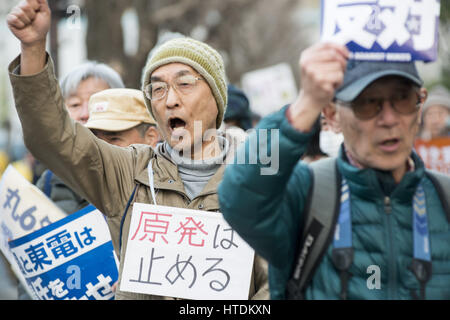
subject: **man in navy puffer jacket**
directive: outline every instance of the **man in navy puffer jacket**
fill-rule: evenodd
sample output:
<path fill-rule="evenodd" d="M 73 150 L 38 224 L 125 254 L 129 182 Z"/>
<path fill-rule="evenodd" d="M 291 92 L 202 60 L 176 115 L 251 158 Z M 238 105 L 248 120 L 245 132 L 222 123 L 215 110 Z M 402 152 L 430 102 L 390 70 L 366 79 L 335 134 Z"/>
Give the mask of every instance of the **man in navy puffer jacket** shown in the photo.
<path fill-rule="evenodd" d="M 279 164 L 276 174 L 263 174 L 262 169 L 267 169 L 267 164 L 229 164 L 219 189 L 220 209 L 230 224 L 254 249 L 270 263 L 270 287 L 272 299 L 290 299 L 286 289 L 297 262 L 297 247 L 303 228 L 305 207 L 312 182 L 310 169 L 299 160 L 306 149 L 315 121 L 322 112 L 335 130 L 343 132 L 344 140 L 337 161 L 337 170 L 342 178 L 343 185 L 340 210 L 331 241 L 303 293 L 305 299 L 450 299 L 450 222 L 435 187 L 426 173 L 423 163 L 413 150 L 413 142 L 419 126 L 421 111 L 427 93 L 413 63 L 362 62 L 348 59 L 349 53 L 346 47 L 335 44 L 321 43 L 304 50 L 300 59 L 301 90 L 295 102 L 261 121 L 256 129 L 277 129 L 279 134 L 269 134 L 268 146 L 277 146 Z M 345 276 L 335 265 L 333 255 L 334 249 L 351 249 L 351 264 L 345 271 Z M 258 140 L 250 137 L 237 153 L 236 159 L 248 159 L 251 142 Z M 270 139 L 279 138 L 274 145 Z"/>

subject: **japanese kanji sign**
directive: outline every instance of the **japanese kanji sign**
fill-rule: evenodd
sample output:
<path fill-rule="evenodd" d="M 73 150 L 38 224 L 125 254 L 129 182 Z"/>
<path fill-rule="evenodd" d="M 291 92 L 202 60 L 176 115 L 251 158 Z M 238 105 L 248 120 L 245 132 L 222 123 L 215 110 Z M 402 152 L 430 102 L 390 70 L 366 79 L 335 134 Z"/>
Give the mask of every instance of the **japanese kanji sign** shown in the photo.
<path fill-rule="evenodd" d="M 11 263 L 12 258 L 9 252 L 8 241 L 14 239 L 21 237 L 59 220 L 67 215 L 62 211 L 37 188 L 29 182 L 10 164 L 3 174 L 0 183 L 0 249 Z"/>
<path fill-rule="evenodd" d="M 220 213 L 135 203 L 133 208 L 120 287 L 124 291 L 134 292 L 190 299 L 248 299 L 250 283 L 253 265 L 254 252 L 225 221 Z"/>
<path fill-rule="evenodd" d="M 91 205 L 83 209 L 28 235 L 9 242 L 11 252 L 17 264 L 23 275 L 30 290 L 36 299 L 45 300 L 59 300 L 63 299 L 78 300 L 110 300 L 115 296 L 111 288 L 118 278 L 118 270 L 108 227 L 102 214 Z"/>
<path fill-rule="evenodd" d="M 440 0 L 322 0 L 322 14 L 321 37 L 323 41 L 332 41 L 347 45 L 354 59 L 363 60 L 394 61 L 410 61 L 414 60 L 433 61 L 437 59 Z"/>
<path fill-rule="evenodd" d="M 450 175 L 450 137 L 438 137 L 440 138 L 429 139 L 431 140 L 417 139 L 415 141 L 415 147 L 416 151 L 420 156 L 424 162 L 426 167 L 446 174 Z"/>

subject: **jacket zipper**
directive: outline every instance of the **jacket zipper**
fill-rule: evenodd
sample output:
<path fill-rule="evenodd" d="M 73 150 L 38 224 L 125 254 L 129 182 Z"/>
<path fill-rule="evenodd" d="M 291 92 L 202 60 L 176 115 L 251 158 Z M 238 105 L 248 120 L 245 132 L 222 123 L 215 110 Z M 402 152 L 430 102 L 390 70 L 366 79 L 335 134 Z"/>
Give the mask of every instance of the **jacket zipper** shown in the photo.
<path fill-rule="evenodd" d="M 392 209 L 391 200 L 389 196 L 385 196 L 384 201 L 384 211 L 386 215 L 387 224 L 388 232 L 388 265 L 389 270 L 388 289 L 388 299 L 396 299 L 397 295 L 397 276 L 396 265 L 394 239 L 392 223 Z"/>

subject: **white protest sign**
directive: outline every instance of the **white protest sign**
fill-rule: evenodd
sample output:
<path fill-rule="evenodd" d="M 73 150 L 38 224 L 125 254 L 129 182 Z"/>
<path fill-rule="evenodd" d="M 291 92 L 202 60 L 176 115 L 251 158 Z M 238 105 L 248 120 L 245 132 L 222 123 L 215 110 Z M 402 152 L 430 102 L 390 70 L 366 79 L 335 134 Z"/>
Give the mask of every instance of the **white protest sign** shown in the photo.
<path fill-rule="evenodd" d="M 360 60 L 398 61 L 409 61 L 414 60 L 433 61 L 437 58 L 440 0 L 322 0 L 322 12 L 321 37 L 323 41 L 331 41 L 347 45 L 351 53 L 352 58 Z"/>
<path fill-rule="evenodd" d="M 245 73 L 241 79 L 242 88 L 250 102 L 250 109 L 256 113 L 263 117 L 280 109 L 285 105 L 293 102 L 295 99 L 298 92 L 294 76 L 290 67 L 287 63 L 282 63 L 270 67 Z"/>
<path fill-rule="evenodd" d="M 3 174 L 0 183 L 0 248 L 11 263 L 11 257 L 9 253 L 8 241 L 21 237 L 59 220 L 67 215 L 60 209 L 36 187 L 29 182 L 10 164 Z"/>
<path fill-rule="evenodd" d="M 227 300 L 231 299 L 244 300 L 248 299 L 250 283 L 253 266 L 254 252 L 225 221 L 220 213 L 135 203 L 133 208 L 123 270 L 120 282 L 120 290 L 125 291 L 189 299 L 200 299 L 211 300 L 220 299 Z"/>

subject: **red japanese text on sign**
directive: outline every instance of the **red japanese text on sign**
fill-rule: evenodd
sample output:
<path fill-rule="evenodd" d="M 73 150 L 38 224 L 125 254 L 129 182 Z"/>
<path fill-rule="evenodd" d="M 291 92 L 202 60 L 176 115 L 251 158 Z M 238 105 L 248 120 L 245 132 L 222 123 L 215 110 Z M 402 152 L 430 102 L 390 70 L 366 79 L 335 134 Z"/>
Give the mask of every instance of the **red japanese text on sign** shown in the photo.
<path fill-rule="evenodd" d="M 203 228 L 204 224 L 201 223 L 203 222 L 197 222 L 191 217 L 187 217 L 185 222 L 184 224 L 180 222 L 180 227 L 174 232 L 179 232 L 181 229 L 181 237 L 178 243 L 179 244 L 182 242 L 186 235 L 187 237 L 188 235 L 188 241 L 189 245 L 194 246 L 203 247 L 204 245 L 204 239 L 202 239 L 200 243 L 194 243 L 192 239 L 193 236 L 198 235 L 197 230 L 201 232 L 206 235 L 208 235 L 208 234 Z M 187 226 L 190 225 L 192 226 Z"/>
<path fill-rule="evenodd" d="M 148 212 L 141 212 L 139 223 L 131 240 L 134 240 L 138 235 L 138 240 L 142 241 L 148 237 L 148 241 L 155 242 L 157 236 L 159 235 L 166 244 L 169 244 L 165 236 L 167 234 L 169 226 L 169 221 L 163 219 L 172 217 L 172 214 L 167 214 Z"/>

